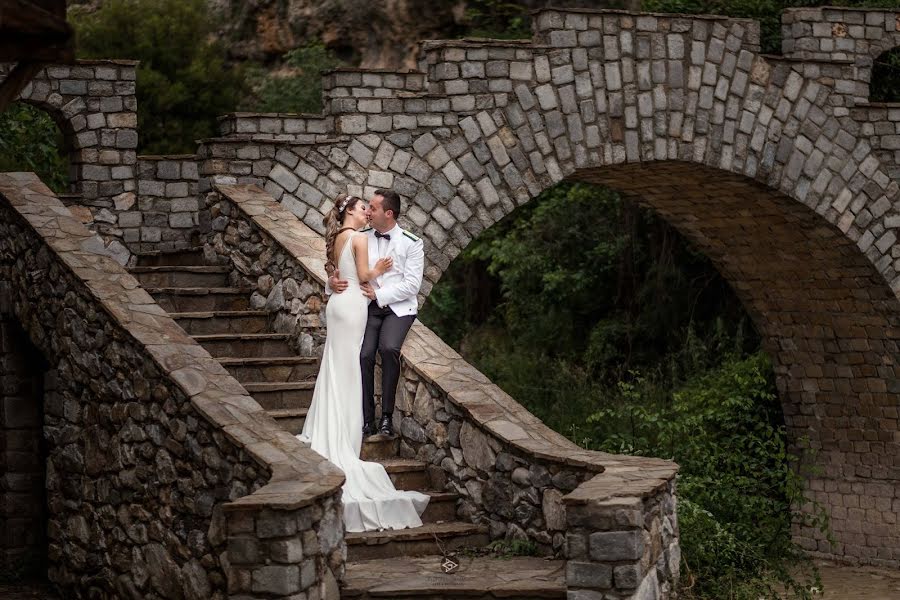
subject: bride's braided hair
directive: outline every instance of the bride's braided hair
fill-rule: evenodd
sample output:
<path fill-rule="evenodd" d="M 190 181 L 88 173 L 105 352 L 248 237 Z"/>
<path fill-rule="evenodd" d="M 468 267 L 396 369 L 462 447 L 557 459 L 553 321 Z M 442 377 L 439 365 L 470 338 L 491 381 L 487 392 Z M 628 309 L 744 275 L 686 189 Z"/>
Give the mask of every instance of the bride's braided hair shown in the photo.
<path fill-rule="evenodd" d="M 343 223 L 346 212 L 354 207 L 361 199 L 357 197 L 346 194 L 341 194 L 335 199 L 333 208 L 326 214 L 324 218 L 326 249 L 326 262 L 325 267 L 326 271 L 329 276 L 333 274 L 336 268 L 334 253 L 335 241 L 340 227 Z"/>

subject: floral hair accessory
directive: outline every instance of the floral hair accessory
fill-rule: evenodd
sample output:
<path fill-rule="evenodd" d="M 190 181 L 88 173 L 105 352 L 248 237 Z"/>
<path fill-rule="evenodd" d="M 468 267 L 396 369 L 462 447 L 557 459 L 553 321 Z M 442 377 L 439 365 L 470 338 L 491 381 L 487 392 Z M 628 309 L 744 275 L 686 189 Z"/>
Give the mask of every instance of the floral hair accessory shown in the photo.
<path fill-rule="evenodd" d="M 350 202 L 354 197 L 349 195 L 341 202 L 341 203 L 338 208 L 338 213 L 342 213 Z"/>

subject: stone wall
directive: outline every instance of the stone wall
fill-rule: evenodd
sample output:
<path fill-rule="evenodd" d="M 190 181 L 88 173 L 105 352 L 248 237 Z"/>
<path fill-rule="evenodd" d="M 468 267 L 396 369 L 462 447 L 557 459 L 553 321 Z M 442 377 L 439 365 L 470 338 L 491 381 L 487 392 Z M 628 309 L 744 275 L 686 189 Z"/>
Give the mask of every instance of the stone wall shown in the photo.
<path fill-rule="evenodd" d="M 860 136 L 868 140 L 872 147 L 874 153 L 885 166 L 886 173 L 894 180 L 900 180 L 900 104 L 888 103 L 869 103 L 854 107 L 851 111 L 852 118 L 860 124 Z"/>
<path fill-rule="evenodd" d="M 656 474 L 635 463 L 618 465 L 617 476 L 595 478 L 565 498 L 568 529 L 566 538 L 568 559 L 566 575 L 567 586 L 577 598 L 608 598 L 612 600 L 625 599 L 675 598 L 681 555 L 679 542 L 674 482 L 661 477 L 650 494 L 648 484 Z M 639 473 L 642 480 L 635 481 L 626 475 Z"/>
<path fill-rule="evenodd" d="M 101 239 L 87 231 L 32 174 L 0 174 L 0 288 L 9 294 L 3 301 L 56 373 L 57 392 L 47 397 L 43 431 L 47 444 L 47 494 L 50 579 L 68 594 L 145 598 L 321 598 L 330 595 L 343 574 L 344 547 L 339 497 L 343 474 L 281 429 L 226 371 L 173 322 L 120 266 L 96 250 L 104 248 Z"/>
<path fill-rule="evenodd" d="M 787 56 L 800 59 L 847 61 L 852 61 L 869 68 L 876 57 L 900 44 L 900 12 L 878 8 L 873 9 L 832 7 L 818 7 L 790 8 L 782 12 L 782 51 Z M 862 76 L 871 71 L 860 71 Z"/>
<path fill-rule="evenodd" d="M 864 102 L 868 99 L 873 60 L 900 44 L 900 13 L 883 9 L 850 9 L 831 7 L 786 9 L 782 14 L 782 50 L 784 55 L 794 59 L 845 62 L 853 66 L 852 75 L 837 84 L 838 88 L 853 95 L 858 102 Z"/>
<path fill-rule="evenodd" d="M 390 185 L 405 198 L 402 224 L 424 238 L 427 255 L 423 298 L 460 251 L 486 229 L 562 179 L 607 184 L 662 215 L 712 259 L 741 297 L 773 358 L 788 428 L 798 448 L 808 438 L 822 476 L 809 479 L 810 493 L 827 505 L 837 536 L 835 547 L 813 529 L 796 534 L 806 548 L 846 559 L 895 566 L 900 559 L 895 523 L 881 510 L 881 531 L 869 527 L 849 504 L 864 504 L 873 493 L 882 508 L 900 498 L 895 383 L 900 367 L 897 293 L 900 288 L 898 183 L 891 178 L 896 158 L 878 147 L 857 115 L 865 61 L 759 55 L 759 25 L 742 19 L 546 9 L 535 15 L 536 42 L 453 41 L 424 43 L 422 66 L 429 94 L 406 90 L 391 98 L 373 75 L 370 79 L 382 107 L 403 111 L 381 114 L 343 104 L 335 119 L 336 136 L 328 143 L 298 144 L 255 138 L 216 139 L 201 148 L 210 181 L 256 183 L 317 232 L 330 199 L 342 191 L 364 196 L 377 186 Z M 411 125 L 440 101 L 446 109 L 441 127 Z M 250 166 L 235 158 L 253 152 L 264 158 Z M 895 11 L 880 11 L 883 23 Z M 328 107 L 343 98 L 327 96 Z"/>
<path fill-rule="evenodd" d="M 45 471 L 42 438 L 45 363 L 35 350 L 8 311 L 9 307 L 1 305 L 9 298 L 8 290 L 0 290 L 0 394 L 0 530 L 2 537 L 0 544 L 0 579 L 41 576 L 46 568 L 46 502 L 44 489 Z"/>
<path fill-rule="evenodd" d="M 567 574 L 568 587 L 577 595 L 584 588 L 602 589 L 611 598 L 627 598 L 638 590 L 649 598 L 669 598 L 678 579 L 679 552 L 675 502 L 675 464 L 659 459 L 617 456 L 583 450 L 546 426 L 488 380 L 423 325 L 415 323 L 402 349 L 402 372 L 394 418 L 400 441 L 400 456 L 426 462 L 430 479 L 436 487 L 461 494 L 456 513 L 462 520 L 489 525 L 491 538 L 530 540 L 545 554 L 579 559 Z M 301 269 L 307 273 L 305 284 L 314 289 L 317 302 L 324 297 L 324 245 L 322 239 L 258 187 L 219 185 L 207 202 L 214 207 L 228 206 L 230 229 L 247 231 L 246 240 L 268 237 L 265 251 L 286 255 L 286 276 L 275 284 L 286 285 Z M 578 552 L 578 537 L 591 536 L 602 549 L 593 549 L 589 558 L 602 564 L 595 569 L 611 573 L 605 581 L 584 580 L 585 559 Z M 322 334 L 321 320 L 301 316 L 284 323 L 315 339 Z M 631 502 L 637 515 L 619 520 L 617 503 Z M 632 540 L 627 551 L 607 540 Z M 609 503 L 611 496 L 627 497 Z M 568 505 L 577 506 L 569 515 Z"/>
<path fill-rule="evenodd" d="M 296 254 L 320 257 L 324 255 L 324 240 L 316 233 L 306 228 L 272 227 L 288 219 L 291 224 L 296 221 L 294 216 L 265 195 L 262 202 L 251 196 L 243 196 L 239 207 L 231 197 L 214 191 L 206 195 L 205 204 L 211 218 L 211 231 L 205 240 L 204 253 L 209 264 L 223 264 L 232 268 L 229 278 L 230 285 L 245 289 L 250 298 L 250 308 L 266 310 L 272 316 L 274 332 L 291 334 L 290 345 L 301 356 L 321 356 L 325 335 L 324 327 L 325 295 L 320 283 L 296 260 Z"/>
<path fill-rule="evenodd" d="M 45 110 L 53 117 L 65 136 L 69 152 L 71 191 L 80 195 L 85 204 L 98 207 L 109 206 L 114 196 L 135 190 L 138 136 L 137 131 L 137 104 L 135 94 L 137 62 L 126 60 L 78 60 L 75 64 L 49 66 L 38 74 L 20 94 L 19 99 Z M 9 73 L 10 65 L 2 64 L 0 68 L 0 81 Z"/>
<path fill-rule="evenodd" d="M 276 113 L 256 113 L 238 112 L 224 115 L 218 118 L 220 134 L 224 136 L 232 136 L 239 135 L 257 137 L 261 139 L 268 138 L 281 141 L 290 141 L 298 143 L 311 143 L 327 141 L 330 133 L 334 131 L 334 117 L 323 115 Z"/>
<path fill-rule="evenodd" d="M 257 184 L 317 233 L 322 231 L 322 215 L 338 192 L 367 196 L 377 187 L 392 186 L 406 199 L 402 224 L 423 236 L 427 250 L 423 298 L 454 259 L 475 237 L 540 193 L 567 178 L 612 186 L 666 218 L 713 260 L 742 298 L 775 362 L 787 424 L 797 444 L 808 436 L 822 475 L 809 481 L 812 492 L 830 508 L 838 542 L 834 547 L 816 530 L 797 533 L 807 548 L 848 559 L 894 566 L 900 564 L 898 525 L 884 508 L 900 500 L 900 452 L 895 381 L 900 373 L 897 295 L 900 291 L 900 186 L 892 177 L 898 166 L 891 145 L 890 123 L 863 108 L 872 58 L 895 44 L 897 11 L 822 8 L 788 10 L 785 57 L 759 54 L 759 24 L 743 19 L 603 11 L 545 9 L 535 14 L 535 41 L 434 41 L 423 44 L 420 74 L 341 70 L 327 75 L 324 117 L 237 115 L 222 120 L 226 136 L 205 141 L 198 150 L 200 193 L 214 184 Z M 874 497 L 881 522 L 871 528 L 857 509 Z M 281 298 L 285 324 L 297 319 Z M 257 287 L 262 274 L 238 275 Z M 251 235 L 233 242 L 256 245 Z"/>

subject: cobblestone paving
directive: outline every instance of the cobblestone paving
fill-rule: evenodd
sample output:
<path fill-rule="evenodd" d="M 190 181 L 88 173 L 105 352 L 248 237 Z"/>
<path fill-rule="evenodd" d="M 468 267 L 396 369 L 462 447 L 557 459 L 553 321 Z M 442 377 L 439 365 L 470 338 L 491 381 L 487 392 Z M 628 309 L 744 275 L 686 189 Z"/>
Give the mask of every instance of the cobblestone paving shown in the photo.
<path fill-rule="evenodd" d="M 856 567 L 840 565 L 824 561 L 818 562 L 823 582 L 824 593 L 821 597 L 825 600 L 900 600 L 900 572 L 892 569 L 881 569 L 873 567 Z"/>
<path fill-rule="evenodd" d="M 453 574 L 442 573 L 440 556 L 425 556 L 363 561 L 348 563 L 342 598 L 396 597 L 400 595 L 418 598 L 435 596 L 448 597 L 462 596 L 476 598 L 565 598 L 564 562 L 537 558 L 492 559 L 481 557 L 459 557 L 460 568 Z"/>

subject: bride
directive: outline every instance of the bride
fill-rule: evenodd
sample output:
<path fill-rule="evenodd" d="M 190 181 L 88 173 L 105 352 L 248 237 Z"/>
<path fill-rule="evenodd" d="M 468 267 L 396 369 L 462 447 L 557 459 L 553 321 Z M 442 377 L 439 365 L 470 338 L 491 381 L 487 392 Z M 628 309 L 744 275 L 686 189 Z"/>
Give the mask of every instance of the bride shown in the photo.
<path fill-rule="evenodd" d="M 345 475 L 342 497 L 344 520 L 347 532 L 416 527 L 423 525 L 420 517 L 427 505 L 429 497 L 416 491 L 397 491 L 382 464 L 360 460 L 362 437 L 362 383 L 360 354 L 367 318 L 368 299 L 364 296 L 359 284 L 374 279 L 392 268 L 391 258 L 378 259 L 373 268 L 369 268 L 367 235 L 357 232 L 368 222 L 368 206 L 360 198 L 341 194 L 325 218 L 326 234 L 326 270 L 330 273 L 337 269 L 350 284 L 345 292 L 331 296 L 326 306 L 327 335 L 319 373 L 316 380 L 312 402 L 299 439 L 310 444 L 311 448 L 342 469 Z"/>

